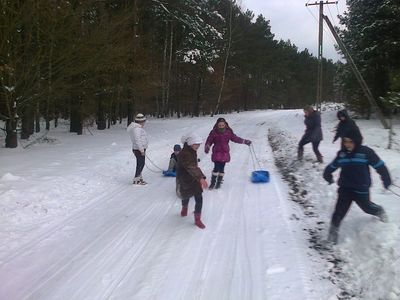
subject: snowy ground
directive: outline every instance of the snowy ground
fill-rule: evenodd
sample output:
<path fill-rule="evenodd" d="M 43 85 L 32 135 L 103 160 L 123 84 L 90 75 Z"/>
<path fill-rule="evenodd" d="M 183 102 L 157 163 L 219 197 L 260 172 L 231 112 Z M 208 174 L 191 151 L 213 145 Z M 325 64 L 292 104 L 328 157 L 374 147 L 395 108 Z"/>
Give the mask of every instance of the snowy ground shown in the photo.
<path fill-rule="evenodd" d="M 81 136 L 69 133 L 66 127 L 51 130 L 44 141 L 26 148 L 0 149 L 0 300 L 39 299 L 119 299 L 300 299 L 400 299 L 400 250 L 399 230 L 400 198 L 383 190 L 378 176 L 373 174 L 372 200 L 384 206 L 391 221 L 384 225 L 374 217 L 364 214 L 356 205 L 352 207 L 341 227 L 339 245 L 327 250 L 323 243 L 336 198 L 336 187 L 326 185 L 321 176 L 324 165 L 314 163 L 310 145 L 306 146 L 305 161 L 300 163 L 295 160 L 296 145 L 304 130 L 302 112 L 298 110 L 283 111 L 256 111 L 225 116 L 237 135 L 252 140 L 260 167 L 270 172 L 271 180 L 268 184 L 254 184 L 249 180 L 251 172 L 259 165 L 253 162 L 248 146 L 231 144 L 232 161 L 227 165 L 224 183 L 219 191 L 204 191 L 203 220 L 207 227 L 204 231 L 194 226 L 192 216 L 180 218 L 180 202 L 175 195 L 174 178 L 162 177 L 159 168 L 165 169 L 173 146 L 184 133 L 195 131 L 206 138 L 216 119 L 208 117 L 164 120 L 150 119 L 146 125 L 150 143 L 144 177 L 151 184 L 139 187 L 131 185 L 135 164 L 124 124 L 102 132 L 92 129 Z M 393 150 L 387 150 L 387 133 L 378 122 L 359 120 L 366 144 L 374 148 L 386 163 L 396 184 L 400 186 L 400 138 L 397 134 Z M 336 124 L 335 111 L 329 109 L 323 112 L 323 127 L 325 139 L 320 147 L 327 164 L 335 155 L 340 143 L 332 144 L 332 130 Z M 213 163 L 200 147 L 200 166 L 207 175 L 211 173 Z M 400 124 L 396 123 L 394 130 L 400 134 Z"/>

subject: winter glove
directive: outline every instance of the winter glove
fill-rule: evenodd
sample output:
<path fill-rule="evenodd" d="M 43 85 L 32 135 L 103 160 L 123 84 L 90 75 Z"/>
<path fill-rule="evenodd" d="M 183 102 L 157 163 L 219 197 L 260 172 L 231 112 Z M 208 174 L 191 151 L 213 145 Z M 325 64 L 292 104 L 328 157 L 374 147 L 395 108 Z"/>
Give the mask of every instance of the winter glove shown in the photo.
<path fill-rule="evenodd" d="M 210 147 L 207 143 L 205 146 L 205 153 L 208 154 L 210 149 Z"/>
<path fill-rule="evenodd" d="M 250 146 L 252 142 L 249 140 L 244 140 L 244 143 L 249 146 Z"/>
<path fill-rule="evenodd" d="M 324 176 L 323 176 L 325 180 L 326 181 L 330 184 L 334 183 L 334 182 L 332 174 L 324 174 Z"/>

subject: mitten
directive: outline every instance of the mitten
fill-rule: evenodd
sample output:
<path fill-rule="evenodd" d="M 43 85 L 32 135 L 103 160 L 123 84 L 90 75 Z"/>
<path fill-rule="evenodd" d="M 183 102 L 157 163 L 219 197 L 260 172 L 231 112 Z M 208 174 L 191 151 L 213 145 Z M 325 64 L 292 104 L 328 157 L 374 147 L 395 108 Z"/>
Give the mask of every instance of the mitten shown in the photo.
<path fill-rule="evenodd" d="M 246 145 L 250 146 L 252 142 L 249 140 L 245 140 L 244 142 Z"/>
<path fill-rule="evenodd" d="M 334 183 L 333 177 L 332 174 L 324 174 L 323 179 L 324 177 L 324 180 L 328 182 L 330 184 Z"/>
<path fill-rule="evenodd" d="M 205 146 L 205 153 L 208 154 L 210 149 L 210 147 L 207 143 Z"/>

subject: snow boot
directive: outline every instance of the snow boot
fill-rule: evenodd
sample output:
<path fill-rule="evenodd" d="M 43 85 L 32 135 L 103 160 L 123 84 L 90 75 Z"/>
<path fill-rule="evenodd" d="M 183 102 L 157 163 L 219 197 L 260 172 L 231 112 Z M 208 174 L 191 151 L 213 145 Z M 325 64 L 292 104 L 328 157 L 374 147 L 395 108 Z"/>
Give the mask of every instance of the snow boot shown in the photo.
<path fill-rule="evenodd" d="M 142 175 L 140 175 L 140 184 L 142 185 L 146 185 L 147 183 L 147 182 L 143 180 Z"/>
<path fill-rule="evenodd" d="M 223 181 L 223 179 L 224 173 L 219 173 L 218 177 L 217 178 L 217 182 L 215 186 L 215 189 L 219 189 L 220 188 Z"/>
<path fill-rule="evenodd" d="M 147 184 L 147 183 L 143 181 L 144 180 L 139 177 L 135 177 L 133 181 L 133 184 L 136 185 L 143 185 Z"/>
<path fill-rule="evenodd" d="M 385 210 L 382 209 L 381 213 L 378 216 L 381 222 L 386 223 L 390 222 L 389 221 L 388 217 L 385 211 Z"/>
<path fill-rule="evenodd" d="M 298 160 L 302 160 L 303 159 L 304 149 L 302 148 L 298 148 L 297 158 Z"/>
<path fill-rule="evenodd" d="M 333 243 L 331 244 L 336 245 L 338 241 L 338 234 L 339 228 L 335 226 L 331 225 L 329 230 L 328 239 L 327 239 L 329 243 Z"/>
<path fill-rule="evenodd" d="M 317 157 L 317 161 L 320 163 L 323 163 L 323 156 L 322 155 L 318 155 Z"/>
<path fill-rule="evenodd" d="M 218 177 L 218 172 L 212 172 L 211 182 L 210 183 L 209 188 L 210 190 L 214 188 L 216 183 L 217 175 Z"/>
<path fill-rule="evenodd" d="M 205 225 L 202 223 L 201 218 L 201 214 L 199 213 L 195 213 L 194 216 L 195 221 L 195 225 L 200 228 L 203 229 L 205 228 Z"/>
<path fill-rule="evenodd" d="M 188 212 L 188 206 L 186 205 L 187 206 L 182 206 L 181 213 L 181 217 L 183 217 L 187 216 Z"/>

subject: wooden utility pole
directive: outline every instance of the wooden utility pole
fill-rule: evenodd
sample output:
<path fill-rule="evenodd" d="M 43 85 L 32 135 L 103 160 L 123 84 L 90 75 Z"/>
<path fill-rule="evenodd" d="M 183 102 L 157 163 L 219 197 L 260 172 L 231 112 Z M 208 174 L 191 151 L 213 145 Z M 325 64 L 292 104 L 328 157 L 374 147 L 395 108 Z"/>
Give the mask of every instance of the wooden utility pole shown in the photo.
<path fill-rule="evenodd" d="M 323 65 L 322 61 L 323 45 L 323 6 L 325 5 L 332 4 L 336 4 L 339 2 L 337 1 L 320 1 L 318 2 L 310 3 L 306 3 L 306 7 L 307 6 L 319 5 L 319 28 L 318 49 L 318 65 L 317 86 L 316 105 L 316 109 L 319 111 L 321 108 L 322 91 L 323 75 Z"/>

